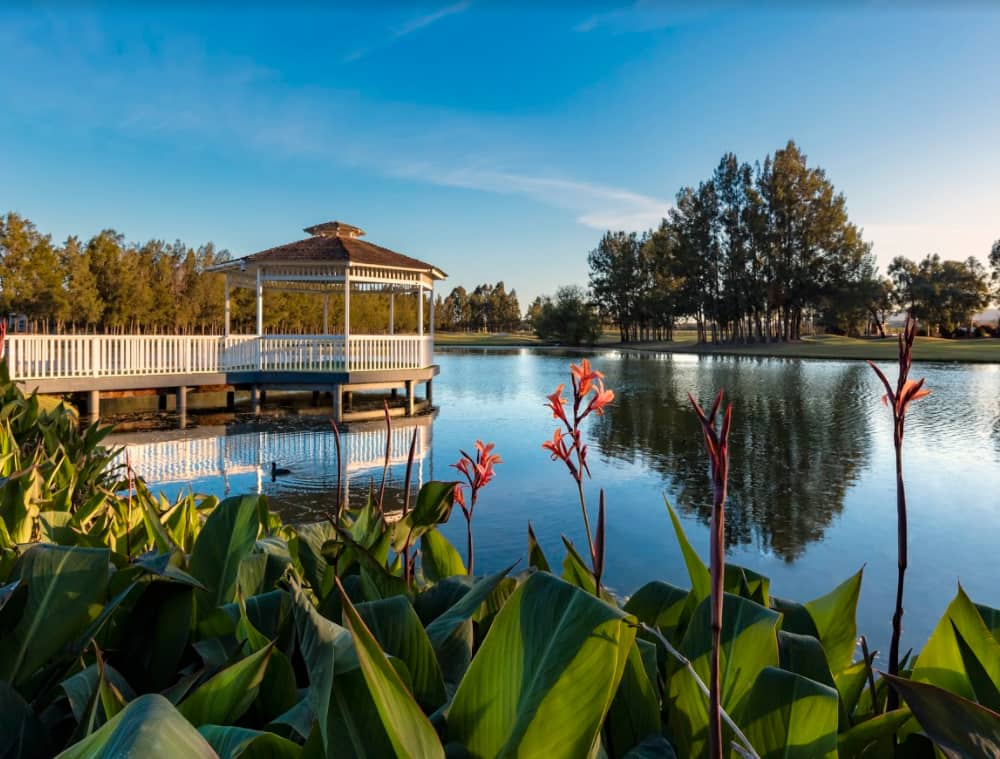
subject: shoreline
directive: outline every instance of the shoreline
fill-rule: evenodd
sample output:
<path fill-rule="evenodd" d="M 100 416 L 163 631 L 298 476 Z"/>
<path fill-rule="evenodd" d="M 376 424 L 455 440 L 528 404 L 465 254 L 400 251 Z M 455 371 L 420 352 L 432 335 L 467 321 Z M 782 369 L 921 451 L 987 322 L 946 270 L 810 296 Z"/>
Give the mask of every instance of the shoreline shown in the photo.
<path fill-rule="evenodd" d="M 637 343 L 601 342 L 591 346 L 566 346 L 545 344 L 531 338 L 504 335 L 489 339 L 451 339 L 435 342 L 435 350 L 446 351 L 452 348 L 467 348 L 498 349 L 529 348 L 544 350 L 564 350 L 591 351 L 614 350 L 661 354 L 708 355 L 858 361 L 894 361 L 897 356 L 897 342 L 895 336 L 884 338 L 850 338 L 828 335 L 808 337 L 796 342 L 741 345 L 725 345 L 697 344 L 692 341 L 664 341 Z M 1000 338 L 983 338 L 960 340 L 937 338 L 917 338 L 913 353 L 914 362 L 925 362 L 967 364 L 1000 364 Z"/>

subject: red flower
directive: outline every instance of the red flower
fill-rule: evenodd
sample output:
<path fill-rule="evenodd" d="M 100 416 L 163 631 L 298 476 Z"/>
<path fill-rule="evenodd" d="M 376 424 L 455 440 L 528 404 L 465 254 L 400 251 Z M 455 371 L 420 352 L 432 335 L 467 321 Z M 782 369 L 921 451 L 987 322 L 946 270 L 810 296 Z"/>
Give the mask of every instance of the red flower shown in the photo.
<path fill-rule="evenodd" d="M 580 365 L 571 364 L 570 368 L 576 390 L 577 395 L 581 397 L 585 396 L 589 391 L 594 380 L 598 380 L 603 379 L 604 375 L 600 372 L 592 369 L 588 359 L 583 359 Z"/>
<path fill-rule="evenodd" d="M 564 388 L 564 384 L 560 384 L 552 395 L 547 396 L 549 402 L 545 405 L 553 411 L 553 418 L 562 420 L 565 424 L 569 425 L 569 422 L 562 407 L 568 402 L 562 394 Z"/>
<path fill-rule="evenodd" d="M 598 379 L 594 386 L 596 391 L 590 402 L 584 415 L 594 412 L 598 415 L 603 415 L 603 410 L 605 406 L 613 402 L 615 395 L 613 390 L 605 389 L 602 380 Z"/>

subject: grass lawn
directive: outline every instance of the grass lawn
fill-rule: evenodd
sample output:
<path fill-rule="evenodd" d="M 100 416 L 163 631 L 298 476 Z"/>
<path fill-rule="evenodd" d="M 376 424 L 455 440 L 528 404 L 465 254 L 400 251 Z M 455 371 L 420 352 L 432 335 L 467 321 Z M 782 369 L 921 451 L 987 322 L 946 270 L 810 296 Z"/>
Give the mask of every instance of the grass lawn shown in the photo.
<path fill-rule="evenodd" d="M 617 342 L 617 332 L 606 332 L 599 342 L 600 347 L 618 347 L 632 350 L 704 354 L 764 356 L 892 361 L 897 358 L 897 342 L 895 337 L 879 338 L 853 338 L 830 335 L 807 337 L 793 343 L 712 346 L 696 344 L 694 331 L 678 331 L 674 341 L 630 344 L 623 345 Z M 980 363 L 1000 363 L 1000 339 L 992 338 L 957 340 L 917 337 L 914 347 L 914 360 Z M 434 338 L 436 346 L 541 346 L 541 341 L 529 334 L 505 334 L 497 335 L 437 333 Z"/>

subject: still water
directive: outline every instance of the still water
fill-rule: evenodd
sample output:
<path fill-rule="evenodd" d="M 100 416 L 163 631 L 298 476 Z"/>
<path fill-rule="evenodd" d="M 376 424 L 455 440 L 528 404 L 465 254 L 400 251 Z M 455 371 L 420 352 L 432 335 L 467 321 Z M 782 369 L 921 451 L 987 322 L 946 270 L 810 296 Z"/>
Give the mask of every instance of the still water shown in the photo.
<path fill-rule="evenodd" d="M 607 582 L 623 596 L 655 577 L 686 587 L 689 583 L 663 501 L 676 505 L 692 543 L 707 557 L 710 485 L 698 423 L 686 400 L 689 391 L 707 403 L 716 389 L 725 388 L 734 405 L 730 491 L 727 515 L 728 560 L 770 576 L 774 594 L 802 601 L 817 597 L 864 565 L 858 629 L 881 649 L 888 641 L 896 578 L 895 498 L 891 420 L 874 373 L 862 362 L 650 354 L 609 351 L 590 356 L 617 398 L 604 416 L 586 421 L 592 476 L 586 490 L 594 511 L 600 487 L 608 494 Z M 434 386 L 439 415 L 408 427 L 401 421 L 393 439 L 389 497 L 398 501 L 409 438 L 418 429 L 416 480 L 452 479 L 460 448 L 471 450 L 476 438 L 494 442 L 503 459 L 493 483 L 481 494 L 475 520 L 477 571 L 493 571 L 526 556 L 526 527 L 529 519 L 551 563 L 562 561 L 561 534 L 584 546 L 576 489 L 562 462 L 552 462 L 540 446 L 556 426 L 542 403 L 558 384 L 568 381 L 568 364 L 576 354 L 525 349 L 466 349 L 437 354 L 442 371 Z M 911 406 L 903 457 L 910 513 L 910 566 L 907 577 L 904 647 L 922 645 L 960 583 L 976 601 L 1000 607 L 997 548 L 1000 544 L 1000 365 L 916 364 L 910 376 L 925 378 L 933 394 Z M 171 494 L 186 488 L 216 494 L 263 491 L 289 519 L 302 519 L 332 500 L 336 456 L 331 433 L 322 420 L 295 422 L 259 421 L 237 427 L 120 437 L 114 442 L 128 445 L 137 469 L 153 486 Z M 380 478 L 385 434 L 375 426 L 344 435 L 352 492 L 359 496 Z M 458 547 L 464 546 L 464 523 L 457 509 L 444 531 Z M 272 482 L 271 461 L 292 472 Z"/>

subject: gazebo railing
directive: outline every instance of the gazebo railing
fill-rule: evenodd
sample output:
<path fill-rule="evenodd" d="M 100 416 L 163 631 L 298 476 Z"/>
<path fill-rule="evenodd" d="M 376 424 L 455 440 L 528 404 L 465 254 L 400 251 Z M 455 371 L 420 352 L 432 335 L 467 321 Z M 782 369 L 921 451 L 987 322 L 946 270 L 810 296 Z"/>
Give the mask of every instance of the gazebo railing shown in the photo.
<path fill-rule="evenodd" d="M 9 335 L 6 342 L 6 354 L 12 379 L 31 380 L 214 373 L 242 371 L 313 372 L 370 371 L 422 368 L 433 363 L 432 337 L 417 335 L 351 335 L 346 342 L 343 335 L 191 336 L 161 335 L 87 335 L 83 336 L 53 335 Z"/>

